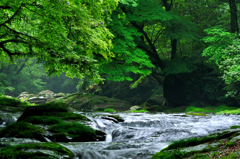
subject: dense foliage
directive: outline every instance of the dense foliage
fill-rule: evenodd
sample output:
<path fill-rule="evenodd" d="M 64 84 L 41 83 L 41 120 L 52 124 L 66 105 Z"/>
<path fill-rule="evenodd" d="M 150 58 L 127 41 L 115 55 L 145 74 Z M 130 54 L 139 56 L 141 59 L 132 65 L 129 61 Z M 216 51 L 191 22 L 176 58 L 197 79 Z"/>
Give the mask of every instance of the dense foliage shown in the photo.
<path fill-rule="evenodd" d="M 64 89 L 71 93 L 78 82 L 78 90 L 82 90 L 94 82 L 104 81 L 103 77 L 108 80 L 121 81 L 127 80 L 132 81 L 131 73 L 138 74 L 138 78 L 130 86 L 134 88 L 145 79 L 153 78 L 163 85 L 163 90 L 165 98 L 174 105 L 190 104 L 193 100 L 205 105 L 229 102 L 231 97 L 235 100 L 239 100 L 239 46 L 238 11 L 239 5 L 238 1 L 232 0 L 228 1 L 218 0 L 201 1 L 195 0 L 118 0 L 98 0 L 94 1 L 86 0 L 77 1 L 75 0 L 31 1 L 23 0 L 18 1 L 10 0 L 2 0 L 0 4 L 0 79 L 0 92 L 4 94 L 11 94 L 15 95 L 26 90 L 33 93 L 46 88 L 54 89 L 58 92 Z M 53 82 L 45 75 L 60 75 L 65 72 L 60 78 L 51 77 L 58 82 Z M 67 79 L 64 75 L 75 79 Z M 47 73 L 43 72 L 43 66 Z"/>

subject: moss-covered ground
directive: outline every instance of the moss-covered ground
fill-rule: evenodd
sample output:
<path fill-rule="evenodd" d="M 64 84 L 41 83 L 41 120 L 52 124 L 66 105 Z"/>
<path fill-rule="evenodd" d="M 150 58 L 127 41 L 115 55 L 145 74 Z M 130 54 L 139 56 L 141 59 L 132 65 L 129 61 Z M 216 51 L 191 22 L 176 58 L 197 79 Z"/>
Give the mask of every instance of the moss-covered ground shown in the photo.
<path fill-rule="evenodd" d="M 0 110 L 4 111 L 5 112 L 12 112 L 10 113 L 20 112 L 24 111 L 25 108 L 29 106 L 35 106 L 35 104 L 32 104 L 27 101 L 24 101 L 24 102 L 16 98 L 3 96 L 0 96 Z"/>
<path fill-rule="evenodd" d="M 108 98 L 108 97 L 91 94 L 89 93 L 90 94 L 77 95 L 77 94 L 67 97 L 69 98 L 64 99 L 64 102 L 71 104 L 71 106 L 79 110 L 90 110 L 103 111 L 106 109 L 113 109 L 117 111 L 123 111 L 128 110 L 131 106 L 132 105 L 128 102 L 124 101 L 114 98 Z"/>
<path fill-rule="evenodd" d="M 200 107 L 202 108 L 192 106 L 188 107 L 185 112 L 190 113 L 207 113 L 222 114 L 238 114 L 240 113 L 240 109 L 236 107 L 230 107 L 222 105 L 223 106 L 214 106 Z"/>
<path fill-rule="evenodd" d="M 212 134 L 208 136 L 200 138 L 193 138 L 180 140 L 172 142 L 167 148 L 163 149 L 159 152 L 152 156 L 152 159 L 188 159 L 186 158 L 193 159 L 218 158 L 227 159 L 236 158 L 240 158 L 240 153 L 239 155 L 240 147 L 240 139 L 239 137 L 240 133 L 240 129 L 239 129 L 235 131 L 225 131 L 221 133 L 218 133 Z"/>
<path fill-rule="evenodd" d="M 65 122 L 57 124 L 51 126 L 48 130 L 53 132 L 56 133 L 61 133 L 59 134 L 65 133 L 66 136 L 70 136 L 75 138 L 75 137 L 82 141 L 95 141 L 96 137 L 96 133 L 95 130 L 88 126 L 86 126 L 83 124 L 73 122 L 69 123 L 63 123 Z"/>
<path fill-rule="evenodd" d="M 71 151 L 57 143 L 48 142 L 46 143 L 35 143 L 29 144 L 31 143 L 18 145 L 14 146 L 11 146 L 5 147 L 0 150 L 0 158 L 3 159 L 15 159 L 19 158 L 26 159 L 30 158 L 39 159 L 56 159 L 59 154 L 60 158 L 61 156 L 65 156 L 65 159 L 70 159 L 74 157 L 73 153 Z M 48 150 L 47 152 L 51 151 L 54 153 L 44 153 L 43 149 L 44 150 Z"/>
<path fill-rule="evenodd" d="M 37 126 L 31 124 L 27 122 L 15 122 L 5 127 L 0 130 L 0 137 L 9 137 L 26 138 L 34 138 L 41 141 L 45 141 L 42 135 L 44 132 L 44 130 Z"/>

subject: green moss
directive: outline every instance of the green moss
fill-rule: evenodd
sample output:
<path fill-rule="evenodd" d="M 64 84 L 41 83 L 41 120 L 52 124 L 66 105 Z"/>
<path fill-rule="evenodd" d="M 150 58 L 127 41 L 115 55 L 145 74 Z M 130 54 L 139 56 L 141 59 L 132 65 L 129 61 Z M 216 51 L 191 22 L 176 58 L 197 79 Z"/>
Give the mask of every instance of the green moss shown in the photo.
<path fill-rule="evenodd" d="M 217 114 L 240 114 L 240 109 L 235 109 L 237 110 L 226 110 L 217 112 Z"/>
<path fill-rule="evenodd" d="M 172 144 L 168 146 L 168 147 L 163 150 L 166 150 L 175 149 L 184 147 L 193 146 L 204 143 L 213 141 L 221 137 L 222 136 L 217 136 L 213 135 L 215 136 L 208 136 L 201 138 L 196 138 L 184 139 L 172 142 Z"/>
<path fill-rule="evenodd" d="M 199 108 L 192 106 L 188 107 L 185 112 L 195 112 L 210 113 L 225 114 L 223 113 L 235 114 L 233 113 L 237 114 L 240 113 L 240 108 L 238 111 L 238 108 L 234 107 L 228 107 L 224 105 L 220 105 L 222 106 L 213 107 L 215 106 L 206 106 L 208 107 Z"/>
<path fill-rule="evenodd" d="M 115 110 L 113 109 L 107 108 L 109 109 L 104 109 L 104 112 L 115 112 Z"/>
<path fill-rule="evenodd" d="M 200 113 L 189 112 L 185 114 L 187 114 L 187 115 L 200 116 L 206 116 L 206 114 Z"/>
<path fill-rule="evenodd" d="M 160 152 L 156 153 L 153 157 L 152 155 L 152 159 L 181 159 L 185 157 L 186 156 L 186 152 L 182 151 L 181 152 L 178 148 L 177 150 L 165 152 Z"/>
<path fill-rule="evenodd" d="M 64 120 L 75 120 L 86 121 L 90 121 L 90 119 L 89 119 L 83 115 L 75 113 L 69 112 L 55 112 L 53 113 L 46 113 L 46 115 L 56 116 Z"/>
<path fill-rule="evenodd" d="M 36 126 L 26 122 L 15 122 L 5 127 L 0 130 L 0 137 L 10 137 L 27 138 L 34 138 L 40 140 L 40 141 L 43 140 L 43 139 L 42 135 L 44 131 L 40 128 Z"/>
<path fill-rule="evenodd" d="M 21 102 L 19 99 L 11 97 L 11 98 L 3 96 L 0 96 L 0 106 L 5 106 L 20 107 L 18 106 L 23 107 L 27 107 L 28 106 L 26 102 Z"/>
<path fill-rule="evenodd" d="M 95 130 L 88 126 L 86 126 L 83 124 L 72 122 L 70 123 L 64 123 L 56 124 L 50 127 L 49 130 L 50 131 L 57 133 L 66 133 L 70 136 L 79 138 L 83 141 L 90 141 L 96 138 L 96 134 Z"/>
<path fill-rule="evenodd" d="M 31 143 L 18 145 L 15 146 L 11 146 L 5 147 L 0 150 L 0 158 L 3 159 L 9 159 L 24 158 L 45 159 L 53 159 L 57 158 L 43 153 L 39 151 L 35 152 L 30 152 L 32 151 L 26 152 L 23 151 L 26 150 L 40 150 L 38 149 L 44 150 L 48 150 L 52 151 L 61 156 L 64 156 L 69 159 L 74 157 L 74 154 L 69 150 L 63 146 L 60 145 L 60 144 L 48 142 L 46 143 L 35 143 L 29 144 Z"/>
<path fill-rule="evenodd" d="M 230 129 L 235 129 L 240 128 L 240 126 L 231 126 Z"/>
<path fill-rule="evenodd" d="M 31 116 L 27 118 L 22 121 L 27 122 L 34 124 L 41 124 L 48 125 L 57 124 L 62 122 L 64 121 L 60 119 L 52 116 Z"/>
<path fill-rule="evenodd" d="M 231 147 L 235 145 L 237 143 L 231 142 L 227 142 L 225 145 L 225 147 Z"/>
<path fill-rule="evenodd" d="M 95 111 L 104 111 L 106 109 L 102 107 L 98 107 L 100 108 L 96 108 Z"/>
<path fill-rule="evenodd" d="M 31 116 L 44 116 L 42 115 L 50 116 L 46 114 L 50 114 L 54 112 L 68 112 L 68 108 L 66 107 L 69 106 L 65 103 L 53 102 L 49 103 L 47 103 L 42 105 L 30 107 L 27 107 L 24 112 L 19 118 L 18 121 L 21 121 Z"/>
<path fill-rule="evenodd" d="M 136 113 L 147 113 L 149 111 L 145 110 L 131 110 L 131 112 Z"/>

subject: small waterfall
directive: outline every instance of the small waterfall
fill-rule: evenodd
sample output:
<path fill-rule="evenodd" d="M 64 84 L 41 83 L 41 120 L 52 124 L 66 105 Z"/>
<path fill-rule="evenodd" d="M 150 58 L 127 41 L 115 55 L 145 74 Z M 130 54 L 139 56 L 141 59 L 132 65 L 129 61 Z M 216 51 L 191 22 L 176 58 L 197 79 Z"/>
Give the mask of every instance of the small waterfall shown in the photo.
<path fill-rule="evenodd" d="M 176 140 L 194 137 L 200 137 L 222 130 L 227 129 L 231 126 L 236 125 L 240 125 L 240 118 L 236 115 L 208 115 L 204 117 L 194 116 L 187 116 L 184 114 L 167 114 L 129 113 L 123 113 L 115 114 L 121 116 L 125 121 L 117 123 L 104 117 L 110 114 L 104 113 L 88 113 L 87 115 L 92 121 L 92 127 L 103 131 L 107 134 L 106 137 L 105 142 L 96 142 L 74 143 L 61 143 L 66 147 L 73 151 L 77 158 L 90 159 L 145 159 L 149 158 L 157 152 L 169 145 L 170 142 Z"/>

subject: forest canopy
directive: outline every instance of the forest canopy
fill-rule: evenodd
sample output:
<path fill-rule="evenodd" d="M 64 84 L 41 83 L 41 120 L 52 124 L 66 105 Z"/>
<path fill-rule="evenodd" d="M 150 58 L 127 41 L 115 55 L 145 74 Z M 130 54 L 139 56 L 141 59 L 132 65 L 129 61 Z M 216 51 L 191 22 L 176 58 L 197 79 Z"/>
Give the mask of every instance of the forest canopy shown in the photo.
<path fill-rule="evenodd" d="M 43 65 L 48 75 L 59 75 L 63 73 L 72 78 L 82 78 L 86 77 L 97 83 L 105 79 L 116 81 L 133 80 L 129 73 L 138 74 L 138 79 L 131 85 L 133 89 L 145 78 L 151 77 L 163 85 L 164 95 L 167 100 L 179 105 L 183 104 L 185 99 L 196 98 L 206 99 L 206 103 L 212 100 L 221 100 L 226 93 L 236 98 L 240 95 L 238 90 L 240 81 L 239 66 L 239 48 L 238 1 L 211 0 L 207 1 L 191 0 L 78 0 L 51 0 L 47 1 L 41 0 L 37 1 L 33 0 L 1 0 L 0 5 L 0 47 L 1 73 L 2 79 L 0 83 L 5 89 L 12 90 L 11 84 L 15 81 L 15 77 L 11 76 L 11 80 L 6 78 L 12 68 L 7 65 L 21 63 L 16 69 L 16 74 L 26 73 L 25 66 L 30 66 L 34 64 Z M 32 79 L 39 90 L 44 84 L 40 79 L 41 72 Z"/>

